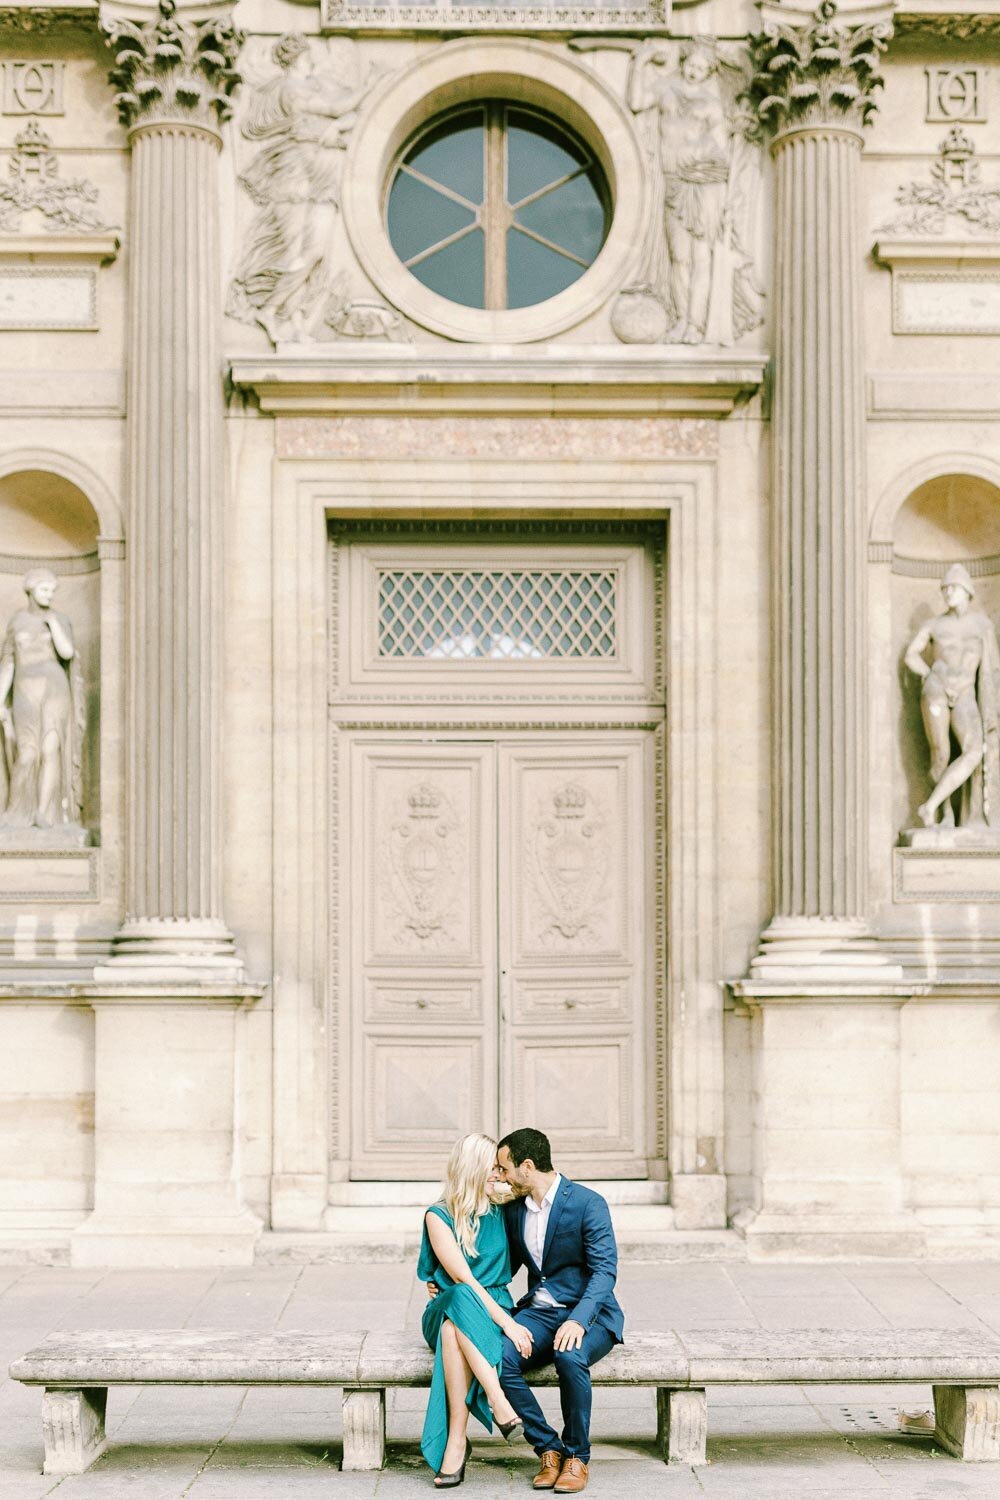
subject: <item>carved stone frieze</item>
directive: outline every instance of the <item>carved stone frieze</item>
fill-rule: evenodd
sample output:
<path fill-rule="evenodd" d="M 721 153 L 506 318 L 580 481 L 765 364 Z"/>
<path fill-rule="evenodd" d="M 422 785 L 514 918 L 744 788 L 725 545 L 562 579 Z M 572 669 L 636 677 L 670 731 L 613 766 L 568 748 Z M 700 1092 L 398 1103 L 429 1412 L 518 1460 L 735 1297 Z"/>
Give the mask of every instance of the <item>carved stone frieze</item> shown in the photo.
<path fill-rule="evenodd" d="M 800 28 L 769 21 L 752 42 L 755 69 L 748 92 L 749 101 L 766 130 L 776 134 L 788 128 L 838 124 L 862 128 L 876 109 L 875 92 L 885 84 L 880 70 L 882 57 L 893 31 L 888 21 L 854 27 L 837 23 L 835 0 L 822 0 L 811 25 Z"/>
<path fill-rule="evenodd" d="M 913 179 L 899 187 L 894 201 L 904 210 L 880 228 L 886 231 L 903 234 L 939 235 L 959 226 L 971 235 L 994 236 L 1000 234 L 1000 182 L 991 186 L 982 182 L 974 142 L 957 124 L 952 126 L 939 147 L 939 159 L 931 164 L 927 178 Z"/>
<path fill-rule="evenodd" d="M 181 119 L 212 128 L 225 121 L 232 112 L 231 96 L 241 79 L 234 63 L 243 37 L 227 19 L 210 18 L 193 24 L 176 20 L 176 0 L 159 0 L 157 20 L 140 24 L 129 20 L 117 20 L 101 27 L 116 59 L 108 77 L 117 91 L 115 101 L 122 124 L 128 128 L 162 119 Z"/>
<path fill-rule="evenodd" d="M 15 148 L 8 163 L 8 180 L 0 183 L 0 231 L 17 233 L 22 227 L 22 216 L 34 210 L 41 214 L 47 231 L 95 231 L 106 228 L 97 209 L 98 189 L 84 178 L 60 179 L 58 159 L 50 139 L 33 117 L 15 139 Z"/>
<path fill-rule="evenodd" d="M 68 26 L 93 25 L 95 17 L 93 7 L 51 6 L 31 6 L 0 7 L 0 30 L 7 32 L 15 31 L 45 35 L 58 28 L 64 28 Z"/>
<path fill-rule="evenodd" d="M 623 289 L 612 310 L 612 329 L 626 343 L 731 344 L 763 322 L 763 299 L 755 264 L 756 221 L 761 171 L 759 127 L 743 103 L 750 78 L 750 58 L 746 49 L 699 38 L 678 43 L 647 39 L 634 49 L 628 71 L 627 98 L 643 140 L 654 190 L 638 282 Z"/>
<path fill-rule="evenodd" d="M 994 39 L 997 34 L 997 17 L 995 13 L 989 14 L 948 13 L 943 11 L 938 14 L 897 14 L 894 19 L 894 32 L 901 38 L 918 38 L 923 40 L 968 42 L 987 38 Z"/>
<path fill-rule="evenodd" d="M 397 319 L 383 304 L 352 302 L 347 298 L 335 265 L 339 246 L 341 185 L 347 148 L 359 107 L 373 80 L 371 73 L 362 78 L 354 43 L 341 43 L 339 72 L 327 52 L 321 62 L 313 47 L 330 47 L 293 32 L 280 38 L 270 49 L 265 68 L 248 80 L 253 84 L 240 126 L 245 139 L 264 143 L 239 180 L 255 207 L 232 283 L 226 311 L 232 318 L 262 326 L 274 344 L 330 337 L 323 325 L 348 338 L 396 336 Z"/>

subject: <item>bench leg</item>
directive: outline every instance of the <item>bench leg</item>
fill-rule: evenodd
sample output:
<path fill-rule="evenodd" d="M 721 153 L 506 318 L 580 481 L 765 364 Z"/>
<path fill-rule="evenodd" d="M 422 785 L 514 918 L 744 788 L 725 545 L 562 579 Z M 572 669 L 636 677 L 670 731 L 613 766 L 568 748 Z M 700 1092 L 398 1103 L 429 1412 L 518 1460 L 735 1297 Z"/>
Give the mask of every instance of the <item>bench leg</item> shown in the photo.
<path fill-rule="evenodd" d="M 360 1471 L 381 1470 L 385 1460 L 385 1389 L 367 1389 L 363 1390 L 345 1390 L 343 1398 L 343 1458 L 341 1468 L 346 1471 Z"/>
<path fill-rule="evenodd" d="M 677 1389 L 657 1387 L 657 1445 L 664 1462 L 671 1464 L 706 1465 L 707 1415 L 706 1389 Z"/>
<path fill-rule="evenodd" d="M 995 1386 L 983 1388 L 951 1386 L 933 1386 L 936 1428 L 935 1437 L 942 1446 L 963 1460 L 971 1462 L 1000 1462 L 1000 1388 Z"/>
<path fill-rule="evenodd" d="M 42 1415 L 44 1450 L 43 1475 L 76 1475 L 84 1473 L 106 1446 L 105 1423 L 107 1396 L 107 1388 L 76 1389 L 46 1389 L 43 1394 Z"/>

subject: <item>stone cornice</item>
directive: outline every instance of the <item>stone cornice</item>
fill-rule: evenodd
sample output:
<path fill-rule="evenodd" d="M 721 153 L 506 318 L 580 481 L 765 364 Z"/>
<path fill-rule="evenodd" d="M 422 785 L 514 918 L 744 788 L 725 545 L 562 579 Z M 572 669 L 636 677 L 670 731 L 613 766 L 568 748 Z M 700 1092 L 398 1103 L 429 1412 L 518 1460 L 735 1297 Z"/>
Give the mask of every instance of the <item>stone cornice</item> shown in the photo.
<path fill-rule="evenodd" d="M 426 353 L 410 345 L 345 351 L 339 346 L 304 357 L 300 352 L 234 361 L 230 372 L 233 386 L 256 394 L 262 411 L 274 415 L 369 413 L 423 414 L 452 413 L 590 413 L 725 417 L 760 388 L 767 360 L 765 352 L 738 355 L 686 353 L 682 358 L 664 357 L 663 351 L 637 347 L 624 350 L 602 346 L 569 346 L 532 353 L 518 346 L 502 357 L 464 350 L 456 354 Z"/>
<path fill-rule="evenodd" d="M 876 108 L 874 94 L 884 83 L 880 71 L 881 57 L 893 32 L 891 22 L 882 19 L 860 25 L 838 24 L 835 0 L 823 0 L 808 25 L 795 26 L 769 19 L 752 43 L 755 72 L 748 92 L 751 103 L 766 130 L 775 136 L 787 130 L 835 125 L 860 131 Z"/>
<path fill-rule="evenodd" d="M 234 63 L 243 38 L 226 16 L 190 23 L 177 20 L 175 0 L 160 0 L 157 19 L 142 23 L 126 20 L 109 21 L 102 28 L 116 59 L 108 77 L 116 91 L 115 101 L 122 124 L 131 128 L 164 120 L 181 120 L 209 129 L 224 122 L 232 112 L 231 96 L 241 79 Z"/>

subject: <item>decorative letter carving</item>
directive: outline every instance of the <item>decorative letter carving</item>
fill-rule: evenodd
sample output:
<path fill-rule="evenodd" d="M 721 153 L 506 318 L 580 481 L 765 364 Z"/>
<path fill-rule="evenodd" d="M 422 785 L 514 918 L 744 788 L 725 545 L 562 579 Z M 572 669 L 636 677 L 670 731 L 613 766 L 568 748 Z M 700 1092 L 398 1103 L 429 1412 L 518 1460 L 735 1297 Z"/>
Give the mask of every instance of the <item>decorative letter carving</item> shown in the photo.
<path fill-rule="evenodd" d="M 228 119 L 232 111 L 231 96 L 241 78 L 234 65 L 242 37 L 228 21 L 212 19 L 189 25 L 175 20 L 175 0 L 160 0 L 158 20 L 142 24 L 124 20 L 102 27 L 117 60 L 108 77 L 118 91 L 115 100 L 122 124 L 129 128 L 145 120 L 181 118 L 210 128 Z"/>
<path fill-rule="evenodd" d="M 306 37 L 290 33 L 275 43 L 271 55 L 278 72 L 256 87 L 241 128 L 247 140 L 267 142 L 239 180 L 257 207 L 232 284 L 227 311 L 233 318 L 262 325 L 272 342 L 308 340 L 327 318 L 336 333 L 362 337 L 365 332 L 338 288 L 332 266 L 337 238 L 342 176 L 348 140 L 373 75 L 345 79 L 316 65 Z M 349 54 L 356 73 L 357 67 L 353 46 Z"/>
<path fill-rule="evenodd" d="M 628 104 L 637 116 L 654 185 L 651 213 L 639 282 L 623 290 L 612 312 L 612 329 L 623 342 L 729 345 L 762 323 L 763 294 L 758 285 L 754 265 L 755 220 L 760 176 L 760 156 L 756 122 L 740 104 L 749 80 L 748 55 L 701 37 L 679 44 L 647 39 L 633 53 L 628 76 Z"/>
<path fill-rule="evenodd" d="M 949 218 L 959 218 L 962 229 L 973 235 L 1000 235 L 1000 185 L 988 186 L 980 183 L 980 165 L 975 159 L 975 144 L 957 124 L 951 127 L 939 148 L 940 159 L 931 165 L 928 179 L 912 181 L 901 186 L 896 193 L 896 202 L 907 210 L 881 228 L 892 233 L 930 235 L 943 234 L 947 231 Z"/>
<path fill-rule="evenodd" d="M 881 57 L 893 32 L 889 21 L 854 27 L 835 25 L 836 7 L 834 0 L 822 0 L 811 26 L 795 27 L 769 22 L 753 41 L 755 71 L 750 88 L 750 98 L 762 122 L 775 133 L 790 125 L 806 126 L 842 123 L 861 128 L 875 111 L 874 92 L 885 84 L 880 71 Z"/>
<path fill-rule="evenodd" d="M 61 61 L 45 61 L 40 59 L 28 61 L 7 60 L 3 65 L 3 113 L 9 115 L 60 115 L 64 114 L 63 99 L 63 82 L 65 63 Z"/>
<path fill-rule="evenodd" d="M 60 180 L 58 160 L 51 146 L 51 141 L 35 119 L 31 119 L 24 130 L 15 137 L 15 149 L 9 160 L 10 181 L 0 184 L 0 231 L 17 232 L 21 227 L 21 215 L 33 209 L 43 214 L 46 230 L 59 232 L 72 230 L 95 231 L 104 228 L 95 207 L 99 193 L 93 184 L 81 178 Z"/>
<path fill-rule="evenodd" d="M 0 654 L 0 730 L 3 780 L 7 786 L 6 808 L 0 817 L 0 844 L 37 845 L 44 847 L 83 847 L 88 837 L 82 825 L 82 749 L 85 721 L 83 682 L 69 618 L 50 607 L 57 587 L 57 577 L 46 568 L 31 569 L 23 580 L 29 603 L 10 618 Z"/>

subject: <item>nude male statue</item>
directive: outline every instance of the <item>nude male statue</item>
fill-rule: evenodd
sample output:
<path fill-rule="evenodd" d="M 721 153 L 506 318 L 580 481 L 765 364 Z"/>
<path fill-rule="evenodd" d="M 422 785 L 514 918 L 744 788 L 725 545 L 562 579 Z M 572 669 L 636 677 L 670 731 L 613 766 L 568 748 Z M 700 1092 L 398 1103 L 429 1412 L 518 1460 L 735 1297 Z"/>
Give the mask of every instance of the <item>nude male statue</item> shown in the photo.
<path fill-rule="evenodd" d="M 924 826 L 955 827 L 951 795 L 969 781 L 969 816 L 960 818 L 963 823 L 992 823 L 1000 817 L 996 787 L 987 752 L 991 742 L 995 751 L 998 729 L 998 698 L 1000 694 L 1000 646 L 992 623 L 987 616 L 969 607 L 976 591 L 966 568 L 957 563 L 946 570 L 941 584 L 946 610 L 923 625 L 908 646 L 904 659 L 908 668 L 922 679 L 921 711 L 930 749 L 933 792 L 917 810 Z M 959 755 L 951 761 L 951 735 L 958 743 Z M 933 660 L 928 664 L 923 654 L 930 645 Z"/>

